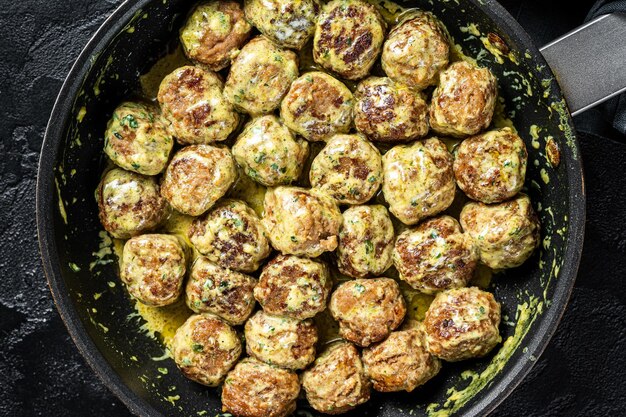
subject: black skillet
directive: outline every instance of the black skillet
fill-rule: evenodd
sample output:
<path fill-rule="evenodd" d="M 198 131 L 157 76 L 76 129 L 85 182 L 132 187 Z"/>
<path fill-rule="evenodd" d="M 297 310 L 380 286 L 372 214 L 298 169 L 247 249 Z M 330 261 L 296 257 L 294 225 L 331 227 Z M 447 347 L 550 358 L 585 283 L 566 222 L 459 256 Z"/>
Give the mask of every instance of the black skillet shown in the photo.
<path fill-rule="evenodd" d="M 37 195 L 37 220 L 43 263 L 56 304 L 78 348 L 105 384 L 136 414 L 144 416 L 214 416 L 220 412 L 219 390 L 206 388 L 185 379 L 170 359 L 162 359 L 163 345 L 146 335 L 119 281 L 114 256 L 103 250 L 94 192 L 105 163 L 102 153 L 102 136 L 111 111 L 122 100 L 138 93 L 138 77 L 166 53 L 192 3 L 185 0 L 141 0 L 125 2 L 101 27 L 77 60 L 60 92 L 48 126 L 40 160 Z M 531 195 L 543 226 L 543 245 L 524 266 L 496 276 L 492 289 L 503 306 L 503 347 L 484 359 L 446 365 L 439 376 L 411 394 L 374 394 L 370 402 L 347 415 L 354 416 L 418 416 L 436 412 L 471 416 L 484 415 L 497 406 L 523 379 L 550 339 L 565 308 L 577 271 L 582 247 L 585 216 L 585 198 L 579 150 L 569 112 L 561 90 L 540 52 L 510 15 L 494 0 L 462 0 L 400 3 L 406 7 L 420 7 L 433 11 L 445 24 L 466 55 L 478 57 L 478 64 L 489 67 L 497 76 L 507 113 L 528 145 L 529 153 L 527 192 Z M 551 136 L 560 151 L 560 164 L 551 164 L 546 155 L 546 139 Z M 302 400 L 297 415 L 317 415 Z M 532 140 L 531 129 L 539 135 Z"/>

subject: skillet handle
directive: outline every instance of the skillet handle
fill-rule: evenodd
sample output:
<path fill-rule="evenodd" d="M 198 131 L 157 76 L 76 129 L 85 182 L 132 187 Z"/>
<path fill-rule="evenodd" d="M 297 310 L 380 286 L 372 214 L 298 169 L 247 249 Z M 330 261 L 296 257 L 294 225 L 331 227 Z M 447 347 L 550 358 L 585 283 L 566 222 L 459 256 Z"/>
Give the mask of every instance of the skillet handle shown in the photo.
<path fill-rule="evenodd" d="M 540 50 L 554 73 L 562 89 L 572 114 L 576 115 L 605 101 L 616 95 L 626 91 L 626 14 L 613 13 L 601 16 L 544 46 Z"/>

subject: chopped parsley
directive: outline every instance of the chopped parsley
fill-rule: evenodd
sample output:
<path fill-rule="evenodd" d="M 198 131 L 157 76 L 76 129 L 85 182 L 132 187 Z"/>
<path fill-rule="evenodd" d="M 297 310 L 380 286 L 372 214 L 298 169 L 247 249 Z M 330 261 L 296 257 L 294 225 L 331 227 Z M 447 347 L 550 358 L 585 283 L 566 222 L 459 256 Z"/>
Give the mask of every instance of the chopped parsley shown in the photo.
<path fill-rule="evenodd" d="M 355 284 L 355 289 L 359 294 L 363 294 L 365 291 L 365 287 L 363 285 L 359 284 Z"/>
<path fill-rule="evenodd" d="M 366 254 L 370 254 L 373 253 L 374 249 L 374 246 L 371 240 L 367 239 L 366 241 L 365 239 L 365 246 Z"/>
<path fill-rule="evenodd" d="M 197 353 L 203 352 L 204 348 L 203 344 L 195 343 L 193 344 L 192 345 L 192 350 Z"/>

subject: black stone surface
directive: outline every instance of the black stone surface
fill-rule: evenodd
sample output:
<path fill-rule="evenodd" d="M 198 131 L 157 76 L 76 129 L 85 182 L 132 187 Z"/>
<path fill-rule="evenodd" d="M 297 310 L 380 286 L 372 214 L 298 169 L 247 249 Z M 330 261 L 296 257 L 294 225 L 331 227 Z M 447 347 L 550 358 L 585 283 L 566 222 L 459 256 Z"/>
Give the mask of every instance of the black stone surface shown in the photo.
<path fill-rule="evenodd" d="M 112 396 L 78 354 L 54 306 L 39 260 L 34 217 L 35 206 L 34 195 L 37 161 L 45 126 L 56 95 L 74 59 L 99 25 L 121 1 L 117 0 L 25 0 L 18 2 L 0 0 L 0 248 L 0 416 L 129 416 L 128 410 Z M 581 268 L 570 304 L 554 338 L 532 372 L 515 392 L 499 408 L 493 416 L 626 416 L 626 325 L 626 161 L 626 139 L 618 135 L 592 114 L 578 120 L 579 129 L 593 129 L 609 139 L 584 132 L 580 135 L 586 174 L 588 217 L 586 239 Z M 580 24 L 593 1 L 531 1 L 507 0 L 502 2 L 540 44 Z"/>

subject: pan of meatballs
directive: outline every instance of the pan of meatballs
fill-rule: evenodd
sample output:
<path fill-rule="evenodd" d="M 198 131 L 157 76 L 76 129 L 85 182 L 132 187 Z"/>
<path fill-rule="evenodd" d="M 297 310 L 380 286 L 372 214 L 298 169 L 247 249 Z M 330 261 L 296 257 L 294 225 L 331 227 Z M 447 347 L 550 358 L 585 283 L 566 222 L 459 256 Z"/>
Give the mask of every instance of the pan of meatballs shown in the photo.
<path fill-rule="evenodd" d="M 96 373 L 133 413 L 142 416 L 302 417 L 343 414 L 350 416 L 486 416 L 523 380 L 550 339 L 565 308 L 577 271 L 583 240 L 585 200 L 580 155 L 569 111 L 556 79 L 530 38 L 495 0 L 420 1 L 354 0 L 141 0 L 124 2 L 87 45 L 65 82 L 50 119 L 39 168 L 37 216 L 42 257 L 54 299 L 74 341 Z"/>

